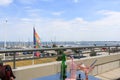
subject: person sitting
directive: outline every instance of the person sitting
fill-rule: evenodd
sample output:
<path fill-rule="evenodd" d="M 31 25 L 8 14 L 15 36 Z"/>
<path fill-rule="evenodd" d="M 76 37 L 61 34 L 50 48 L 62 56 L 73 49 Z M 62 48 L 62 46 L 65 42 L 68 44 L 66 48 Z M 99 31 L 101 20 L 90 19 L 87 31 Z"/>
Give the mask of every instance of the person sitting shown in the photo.
<path fill-rule="evenodd" d="M 14 80 L 15 78 L 14 74 L 13 73 L 10 65 L 3 65 L 3 63 L 4 62 L 0 61 L 0 80 Z"/>

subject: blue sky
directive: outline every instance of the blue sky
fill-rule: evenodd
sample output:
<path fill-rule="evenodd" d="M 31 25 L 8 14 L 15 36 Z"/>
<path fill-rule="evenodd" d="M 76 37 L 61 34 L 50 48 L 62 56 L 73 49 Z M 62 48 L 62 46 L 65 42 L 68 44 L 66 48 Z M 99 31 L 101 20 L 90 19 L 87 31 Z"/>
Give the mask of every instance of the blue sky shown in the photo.
<path fill-rule="evenodd" d="M 116 36 L 120 33 L 120 0 L 0 0 L 0 41 L 5 41 L 3 40 L 12 41 L 26 41 L 31 40 L 32 42 L 33 34 L 33 26 L 35 26 L 36 30 L 38 33 L 42 41 L 49 41 L 53 40 L 58 41 L 120 41 L 120 37 Z M 7 19 L 7 24 L 6 22 Z"/>

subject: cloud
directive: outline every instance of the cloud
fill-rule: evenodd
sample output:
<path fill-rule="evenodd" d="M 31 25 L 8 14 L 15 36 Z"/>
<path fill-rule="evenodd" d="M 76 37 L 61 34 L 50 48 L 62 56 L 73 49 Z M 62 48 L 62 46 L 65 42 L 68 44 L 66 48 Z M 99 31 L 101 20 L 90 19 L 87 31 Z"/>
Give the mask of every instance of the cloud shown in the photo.
<path fill-rule="evenodd" d="M 40 12 L 44 10 L 40 9 L 34 9 L 28 6 L 26 7 L 24 7 L 24 9 L 27 15 L 31 17 L 40 17 L 38 16 L 42 13 Z"/>
<path fill-rule="evenodd" d="M 32 19 L 26 18 L 21 18 L 21 21 L 25 22 L 29 22 L 33 20 Z"/>
<path fill-rule="evenodd" d="M 25 4 L 33 4 L 38 3 L 42 1 L 43 2 L 51 2 L 55 0 L 18 0 L 20 3 Z"/>
<path fill-rule="evenodd" d="M 86 24 L 88 22 L 86 21 L 82 18 L 78 17 L 72 20 L 73 25 L 74 24 Z"/>
<path fill-rule="evenodd" d="M 119 22 L 120 24 L 120 12 L 112 11 L 104 10 L 99 11 L 97 12 L 104 16 L 102 19 L 94 21 L 92 24 L 103 26 L 114 26 L 115 28 L 116 25 L 120 25 Z"/>
<path fill-rule="evenodd" d="M 110 16 L 108 15 L 113 15 L 117 13 L 119 13 L 119 12 L 107 10 L 101 10 L 96 12 L 99 14 L 106 15 Z"/>
<path fill-rule="evenodd" d="M 0 0 L 0 6 L 6 6 L 12 3 L 14 1 L 12 0 Z"/>
<path fill-rule="evenodd" d="M 52 15 L 57 16 L 59 16 L 63 14 L 64 12 L 65 11 L 62 11 L 58 12 L 52 12 Z"/>
<path fill-rule="evenodd" d="M 38 1 L 36 0 L 18 0 L 20 3 L 25 4 L 33 4 Z"/>
<path fill-rule="evenodd" d="M 57 39 L 61 41 L 61 40 L 65 41 L 63 40 L 70 40 L 74 41 L 79 40 L 77 41 L 84 40 L 88 41 L 95 40 L 100 41 L 100 40 L 104 41 L 102 40 L 115 40 L 119 41 L 120 39 L 117 35 L 120 34 L 119 29 L 120 31 L 120 12 L 112 11 L 105 10 L 107 11 L 99 11 L 103 13 L 99 13 L 99 15 L 105 16 L 97 20 L 93 21 L 87 21 L 82 18 L 78 17 L 67 21 L 65 20 L 55 20 L 48 22 L 46 22 L 50 24 L 45 25 L 49 27 L 45 28 L 49 34 L 49 35 L 53 36 L 52 33 L 56 33 Z"/>
<path fill-rule="evenodd" d="M 78 3 L 80 1 L 78 0 L 74 0 L 75 3 Z"/>
<path fill-rule="evenodd" d="M 31 12 L 29 13 L 34 12 L 38 12 L 43 10 L 39 9 L 29 9 L 31 8 L 27 9 L 27 12 Z"/>
<path fill-rule="evenodd" d="M 120 16 L 120 12 L 104 10 L 100 10 L 98 14 L 101 15 L 105 16 L 101 18 L 94 21 L 87 21 L 83 19 L 85 18 L 77 17 L 70 20 L 59 19 L 49 18 L 39 18 L 41 17 L 35 18 L 21 18 L 19 22 L 19 19 L 13 22 L 13 24 L 10 24 L 11 27 L 8 28 L 9 31 L 7 31 L 8 35 L 6 36 L 9 36 L 11 40 L 17 40 L 23 38 L 24 40 L 28 40 L 29 37 L 32 42 L 32 29 L 34 24 L 35 24 L 36 30 L 40 36 L 42 40 L 43 41 L 47 41 L 54 40 L 55 36 L 56 37 L 56 41 L 83 41 L 81 40 L 87 41 L 91 41 L 91 40 L 95 41 L 111 40 L 112 42 L 112 40 L 116 41 L 115 40 L 119 41 L 120 39 L 120 37 L 118 37 L 118 34 L 120 34 Z M 2 34 L 1 29 L 0 34 L 1 34 L 0 39 L 2 39 Z M 16 32 L 11 32 L 12 30 L 16 30 Z M 14 34 L 15 33 L 17 34 Z"/>
<path fill-rule="evenodd" d="M 41 1 L 50 2 L 55 0 L 39 0 Z"/>

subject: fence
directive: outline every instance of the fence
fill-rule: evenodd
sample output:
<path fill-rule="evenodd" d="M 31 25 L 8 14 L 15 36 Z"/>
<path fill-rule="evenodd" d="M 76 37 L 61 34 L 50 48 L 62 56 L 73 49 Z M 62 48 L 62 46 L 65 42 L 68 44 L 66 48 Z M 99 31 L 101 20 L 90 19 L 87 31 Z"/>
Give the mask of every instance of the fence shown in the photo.
<path fill-rule="evenodd" d="M 66 47 L 52 48 L 40 48 L 34 49 L 36 48 L 28 49 L 12 49 L 0 50 L 0 53 L 3 54 L 9 53 L 13 53 L 13 68 L 15 69 L 16 67 L 16 61 L 25 60 L 27 60 L 38 59 L 42 57 L 37 58 L 39 57 L 35 57 L 20 59 L 16 59 L 16 53 L 19 52 L 29 52 L 40 51 L 44 51 L 42 52 L 47 51 L 53 50 L 58 52 L 60 50 L 65 50 L 69 49 L 73 50 L 77 50 L 79 54 L 80 53 L 81 55 L 81 51 L 84 50 L 92 50 L 90 51 L 97 49 L 97 48 L 100 49 L 106 49 L 106 50 L 110 55 L 111 52 L 115 52 L 120 50 L 119 49 L 120 46 L 116 45 L 118 46 L 92 46 L 78 47 Z M 58 54 L 53 56 L 49 56 L 49 57 L 53 57 L 62 56 Z M 3 62 L 5 62 L 12 61 L 12 60 L 3 60 Z M 45 58 L 44 56 L 43 58 Z"/>

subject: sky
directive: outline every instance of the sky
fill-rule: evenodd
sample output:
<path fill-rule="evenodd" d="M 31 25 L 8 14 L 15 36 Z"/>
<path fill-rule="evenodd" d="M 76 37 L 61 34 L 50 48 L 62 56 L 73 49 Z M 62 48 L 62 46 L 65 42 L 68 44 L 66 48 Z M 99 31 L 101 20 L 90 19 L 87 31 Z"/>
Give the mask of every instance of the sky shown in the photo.
<path fill-rule="evenodd" d="M 33 27 L 35 27 L 37 33 L 39 34 L 41 41 L 90 41 L 120 41 L 120 37 L 117 36 L 120 34 L 120 0 L 0 0 L 0 41 L 32 41 L 33 39 Z"/>

